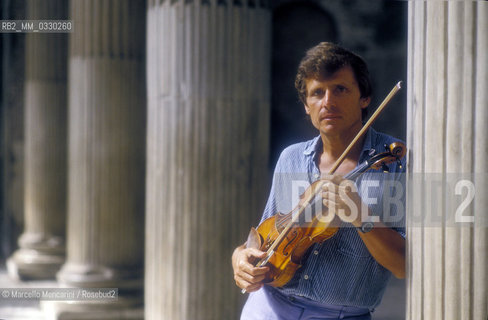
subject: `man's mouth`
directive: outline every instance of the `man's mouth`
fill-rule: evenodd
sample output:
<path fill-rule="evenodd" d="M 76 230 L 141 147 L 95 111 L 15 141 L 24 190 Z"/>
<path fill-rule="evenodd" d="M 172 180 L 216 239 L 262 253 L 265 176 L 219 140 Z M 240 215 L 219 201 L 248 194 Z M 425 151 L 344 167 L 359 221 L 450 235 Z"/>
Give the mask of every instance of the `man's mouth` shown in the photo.
<path fill-rule="evenodd" d="M 327 114 L 323 116 L 319 119 L 322 120 L 331 120 L 340 118 L 340 115 L 336 114 Z"/>

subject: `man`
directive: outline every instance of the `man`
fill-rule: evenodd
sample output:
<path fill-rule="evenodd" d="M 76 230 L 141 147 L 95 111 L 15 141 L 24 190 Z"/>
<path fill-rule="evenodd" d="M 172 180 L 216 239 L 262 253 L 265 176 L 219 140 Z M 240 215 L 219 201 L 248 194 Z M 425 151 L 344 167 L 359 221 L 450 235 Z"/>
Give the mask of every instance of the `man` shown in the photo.
<path fill-rule="evenodd" d="M 361 58 L 345 49 L 331 43 L 321 43 L 308 51 L 299 66 L 295 83 L 301 101 L 319 135 L 312 140 L 290 146 L 283 151 L 276 166 L 270 195 L 261 222 L 278 212 L 289 213 L 299 201 L 299 194 L 295 189 L 304 180 L 309 184 L 319 179 L 325 180 L 322 195 L 324 205 L 343 221 L 336 235 L 320 244 L 316 244 L 311 247 L 305 261 L 289 283 L 280 288 L 275 288 L 262 283 L 268 267 L 256 267 L 250 262 L 265 257 L 265 252 L 243 245 L 235 249 L 232 259 L 236 284 L 250 294 L 242 313 L 241 320 L 256 319 L 371 319 L 371 312 L 379 303 L 392 272 L 398 279 L 405 276 L 405 232 L 401 226 L 403 212 L 398 204 L 392 207 L 394 224 L 385 224 L 384 214 L 383 205 L 385 178 L 378 178 L 368 172 L 355 182 L 359 190 L 345 186 L 349 181 L 342 178 L 374 153 L 383 152 L 384 146 L 398 140 L 369 128 L 366 134 L 351 150 L 333 176 L 327 175 L 333 165 L 361 129 L 363 117 L 370 102 L 371 88 L 367 66 Z M 399 179 L 404 166 L 394 163 L 388 165 L 393 179 Z"/>

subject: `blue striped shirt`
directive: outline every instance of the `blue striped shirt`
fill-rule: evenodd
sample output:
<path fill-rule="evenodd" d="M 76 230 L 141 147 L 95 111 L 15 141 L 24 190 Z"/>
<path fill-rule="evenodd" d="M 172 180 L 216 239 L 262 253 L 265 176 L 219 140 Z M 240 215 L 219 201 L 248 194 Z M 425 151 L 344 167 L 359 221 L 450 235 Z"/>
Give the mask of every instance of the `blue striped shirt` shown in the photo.
<path fill-rule="evenodd" d="M 316 244 L 310 249 L 308 257 L 291 281 L 278 290 L 285 294 L 303 297 L 326 304 L 360 307 L 373 309 L 379 304 L 391 274 L 388 270 L 381 266 L 371 255 L 359 236 L 355 228 L 350 224 L 343 223 L 338 232 L 331 238 L 320 244 Z M 270 195 L 263 214 L 262 221 L 279 212 L 288 213 L 298 204 L 299 196 L 310 184 L 319 179 L 320 172 L 317 166 L 317 159 L 322 149 L 322 142 L 319 136 L 311 140 L 289 146 L 282 152 L 276 165 Z M 402 162 L 402 168 L 395 162 L 388 165 L 390 173 L 385 175 L 382 170 L 371 170 L 366 172 L 355 181 L 360 196 L 370 209 L 373 215 L 405 237 L 404 220 L 404 201 L 403 174 L 405 166 Z M 399 140 L 376 131 L 370 128 L 366 135 L 359 161 L 359 164 L 368 159 L 371 148 L 377 153 L 385 152 L 385 146 Z M 386 195 L 394 200 L 385 205 L 383 200 Z M 389 184 L 391 182 L 400 182 L 401 184 Z"/>

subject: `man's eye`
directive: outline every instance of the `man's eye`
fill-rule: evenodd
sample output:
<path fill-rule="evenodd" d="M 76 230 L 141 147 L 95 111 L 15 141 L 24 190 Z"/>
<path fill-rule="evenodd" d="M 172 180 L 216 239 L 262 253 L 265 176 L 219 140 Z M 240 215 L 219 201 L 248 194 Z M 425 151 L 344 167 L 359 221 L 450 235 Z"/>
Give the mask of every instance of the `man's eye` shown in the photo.
<path fill-rule="evenodd" d="M 315 96 L 321 96 L 323 92 L 322 90 L 316 90 L 314 91 L 313 91 L 312 95 Z"/>
<path fill-rule="evenodd" d="M 336 87 L 336 92 L 339 93 L 343 93 L 347 92 L 347 88 L 343 86 L 340 85 Z"/>

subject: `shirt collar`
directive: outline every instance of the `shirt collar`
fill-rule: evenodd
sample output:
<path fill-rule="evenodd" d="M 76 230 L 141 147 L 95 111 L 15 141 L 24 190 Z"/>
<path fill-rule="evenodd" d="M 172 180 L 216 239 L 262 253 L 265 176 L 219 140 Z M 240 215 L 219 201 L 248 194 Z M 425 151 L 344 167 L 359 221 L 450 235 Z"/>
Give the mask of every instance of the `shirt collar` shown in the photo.
<path fill-rule="evenodd" d="M 318 150 L 322 146 L 322 142 L 319 134 L 318 136 L 314 138 L 311 140 L 309 140 L 305 148 L 304 152 L 303 152 L 305 156 L 311 156 L 313 157 Z"/>
<path fill-rule="evenodd" d="M 362 149 L 360 156 L 360 161 L 361 163 L 369 153 L 371 149 L 374 149 L 374 144 L 372 142 L 376 140 L 377 132 L 373 128 L 369 128 L 366 133 Z M 319 150 L 322 146 L 322 141 L 319 134 L 318 136 L 309 141 L 304 150 L 303 154 L 306 156 L 310 156 L 314 157 Z"/>
<path fill-rule="evenodd" d="M 377 133 L 374 129 L 370 127 L 367 132 L 364 141 L 363 147 L 361 151 L 360 156 L 359 163 L 362 163 L 366 158 L 369 154 L 371 149 L 374 149 L 374 145 L 376 145 L 372 142 L 376 141 Z"/>

